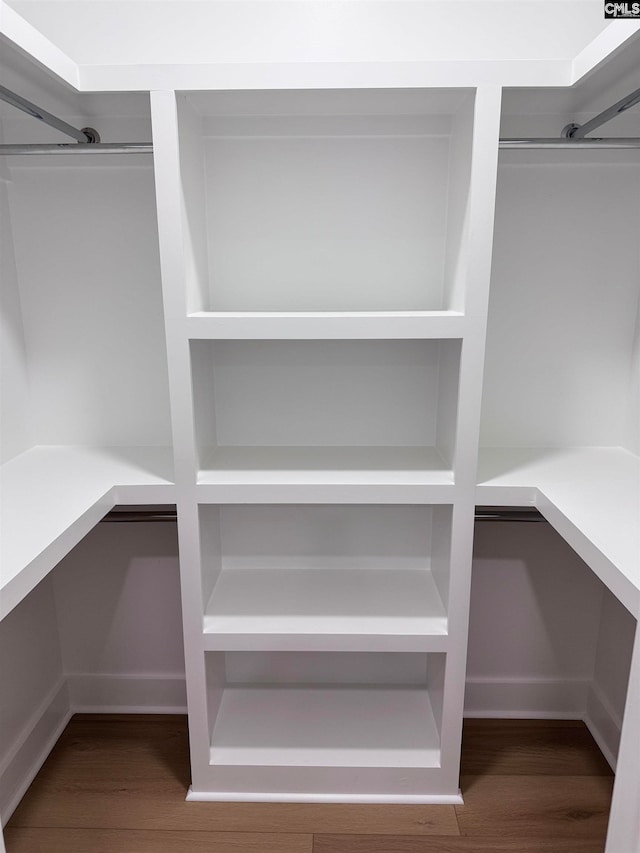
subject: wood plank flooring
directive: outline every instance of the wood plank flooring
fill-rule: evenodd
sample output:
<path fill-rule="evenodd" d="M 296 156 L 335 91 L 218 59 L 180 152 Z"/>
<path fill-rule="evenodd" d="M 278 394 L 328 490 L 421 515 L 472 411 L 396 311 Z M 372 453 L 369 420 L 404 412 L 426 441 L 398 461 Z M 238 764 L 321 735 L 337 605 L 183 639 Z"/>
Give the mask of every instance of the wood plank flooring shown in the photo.
<path fill-rule="evenodd" d="M 612 773 L 582 722 L 468 720 L 465 724 L 461 785 L 465 802 L 464 806 L 430 806 L 218 803 L 185 803 L 189 777 L 186 718 L 175 716 L 127 716 L 75 715 L 5 829 L 6 853 L 209 853 L 603 853 L 613 779 Z"/>

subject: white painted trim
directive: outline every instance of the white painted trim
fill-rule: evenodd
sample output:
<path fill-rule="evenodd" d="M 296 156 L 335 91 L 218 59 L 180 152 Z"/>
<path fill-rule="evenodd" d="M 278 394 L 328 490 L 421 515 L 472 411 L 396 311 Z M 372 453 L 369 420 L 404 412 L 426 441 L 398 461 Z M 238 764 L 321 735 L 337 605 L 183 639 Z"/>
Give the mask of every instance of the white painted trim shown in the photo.
<path fill-rule="evenodd" d="M 514 678 L 502 679 L 496 678 L 470 677 L 466 681 L 464 716 L 469 718 L 544 719 L 583 719 L 586 711 L 588 692 L 591 683 L 589 679 L 533 678 Z"/>
<path fill-rule="evenodd" d="M 598 746 L 615 773 L 622 727 L 622 720 L 611 704 L 599 685 L 594 682 L 590 686 L 588 695 L 587 708 L 584 721 Z"/>
<path fill-rule="evenodd" d="M 62 676 L 29 719 L 18 736 L 12 748 L 0 763 L 0 815 L 3 825 L 8 821 L 64 730 L 72 715 L 68 700 L 66 679 Z"/>
<path fill-rule="evenodd" d="M 121 713 L 182 714 L 187 712 L 185 678 L 184 674 L 145 674 L 71 673 L 67 675 L 70 703 L 73 713 Z"/>
<path fill-rule="evenodd" d="M 460 791 L 455 795 L 433 795 L 355 794 L 316 793 L 306 794 L 298 792 L 284 793 L 279 792 L 275 793 L 217 792 L 208 792 L 194 791 L 190 786 L 185 800 L 195 802 L 277 802 L 310 803 L 409 804 L 448 804 L 463 805 L 463 799 Z"/>
<path fill-rule="evenodd" d="M 253 89 L 382 88 L 509 86 L 514 87 L 569 86 L 572 81 L 572 62 L 569 58 L 525 61 L 511 60 L 497 62 L 488 60 L 467 61 L 381 62 L 235 63 L 212 63 L 208 65 L 78 65 L 79 91 L 186 90 Z"/>
<path fill-rule="evenodd" d="M 625 44 L 640 28 L 640 23 L 632 20 L 612 20 L 606 28 L 573 59 L 572 66 L 572 84 L 574 84 L 597 67 L 602 62 L 609 58 L 614 52 Z"/>
<path fill-rule="evenodd" d="M 4 775 L 7 769 L 27 743 L 45 715 L 54 704 L 60 693 L 65 689 L 66 681 L 64 676 L 61 676 L 53 687 L 46 695 L 37 708 L 30 717 L 18 735 L 8 753 L 0 758 L 0 776 Z"/>
<path fill-rule="evenodd" d="M 77 89 L 79 82 L 79 69 L 77 65 L 72 59 L 15 11 L 4 0 L 0 0 L 0 33 L 52 72 Z"/>

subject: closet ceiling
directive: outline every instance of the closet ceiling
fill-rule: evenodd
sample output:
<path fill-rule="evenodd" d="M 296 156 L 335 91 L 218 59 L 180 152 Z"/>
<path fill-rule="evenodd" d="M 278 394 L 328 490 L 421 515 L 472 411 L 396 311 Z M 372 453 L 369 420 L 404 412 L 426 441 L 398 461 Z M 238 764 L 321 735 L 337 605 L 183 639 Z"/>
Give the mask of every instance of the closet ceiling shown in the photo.
<path fill-rule="evenodd" d="M 205 88 L 214 85 L 273 87 L 320 85 L 422 85 L 432 81 L 408 80 L 406 75 L 451 63 L 461 64 L 477 76 L 481 68 L 485 78 L 514 85 L 569 85 L 639 29 L 637 21 L 604 21 L 603 0 L 373 0 L 194 0 L 3 0 L 3 32 L 14 41 L 35 44 L 43 62 L 79 89 L 153 88 L 160 75 L 170 75 L 178 88 Z M 227 69 L 226 76 L 212 78 L 210 69 Z M 365 80 L 348 79 L 356 70 Z M 375 65 L 376 80 L 372 79 L 369 67 Z"/>

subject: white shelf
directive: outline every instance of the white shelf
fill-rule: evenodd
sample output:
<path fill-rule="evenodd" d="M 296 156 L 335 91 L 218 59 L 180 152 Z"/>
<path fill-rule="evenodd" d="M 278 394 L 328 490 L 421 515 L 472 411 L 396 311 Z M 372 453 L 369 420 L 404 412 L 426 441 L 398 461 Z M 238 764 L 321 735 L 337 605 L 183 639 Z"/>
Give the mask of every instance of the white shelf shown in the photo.
<path fill-rule="evenodd" d="M 38 446 L 18 456 L 0 468 L 1 496 L 0 526 L 2 530 L 0 569 L 0 619 L 30 592 L 42 579 L 116 503 L 173 503 L 175 499 L 172 477 L 172 455 L 170 449 L 157 447 L 108 447 Z"/>
<path fill-rule="evenodd" d="M 429 339 L 461 338 L 464 333 L 465 318 L 463 313 L 452 311 L 355 311 L 327 312 L 195 312 L 187 317 L 187 330 L 190 339 Z"/>
<path fill-rule="evenodd" d="M 640 458 L 622 448 L 486 448 L 480 454 L 476 503 L 487 505 L 516 505 L 529 504 L 537 507 L 625 606 L 638 618 L 640 613 Z"/>
<path fill-rule="evenodd" d="M 227 687 L 224 692 L 213 731 L 210 759 L 212 765 L 351 767 L 381 767 L 433 768 L 440 766 L 440 740 L 427 689 L 311 687 L 299 688 Z"/>
<path fill-rule="evenodd" d="M 241 447 L 227 446 L 213 449 L 206 460 L 206 464 L 199 477 L 200 483 L 217 481 L 227 471 L 261 471 L 266 475 L 282 471 L 289 476 L 298 472 L 326 472 L 331 476 L 339 476 L 338 472 L 361 472 L 362 476 L 380 476 L 386 472 L 406 472 L 439 484 L 453 483 L 452 472 L 436 449 L 431 447 L 388 447 L 354 446 L 296 446 L 268 447 L 246 446 Z"/>
<path fill-rule="evenodd" d="M 447 618 L 444 606 L 430 571 L 417 569 L 342 569 L 240 569 L 221 572 L 206 610 L 204 621 L 204 642 L 206 650 L 263 650 L 282 649 L 304 651 L 443 651 L 447 641 Z"/>
<path fill-rule="evenodd" d="M 206 456 L 206 465 L 198 474 L 198 498 L 202 503 L 233 501 L 246 496 L 246 489 L 253 488 L 251 501 L 280 500 L 295 501 L 395 502 L 395 493 L 402 497 L 401 502 L 448 502 L 453 500 L 454 480 L 453 471 L 434 448 L 422 447 L 221 447 Z"/>
<path fill-rule="evenodd" d="M 426 482 L 451 483 L 450 471 L 455 448 L 461 342 L 457 340 L 221 340 L 198 340 L 191 343 L 195 427 L 201 469 L 288 471 L 407 470 L 425 472 L 436 471 L 435 479 Z M 220 482 L 214 477 L 201 475 L 200 482 Z"/>

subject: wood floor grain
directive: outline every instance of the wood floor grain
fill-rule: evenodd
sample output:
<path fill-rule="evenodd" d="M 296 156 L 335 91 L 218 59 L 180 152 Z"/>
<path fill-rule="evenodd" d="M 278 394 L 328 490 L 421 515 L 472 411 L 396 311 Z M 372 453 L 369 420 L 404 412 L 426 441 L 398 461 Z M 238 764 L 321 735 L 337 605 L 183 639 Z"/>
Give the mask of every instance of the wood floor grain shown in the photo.
<path fill-rule="evenodd" d="M 372 835 L 315 835 L 313 853 L 517 853 L 577 853 L 602 853 L 604 843 L 598 838 L 592 840 L 543 838 L 513 840 L 498 836 L 490 836 L 485 838 L 471 837 L 442 837 L 406 836 L 384 837 Z"/>
<path fill-rule="evenodd" d="M 532 776 L 488 776 L 462 777 L 461 783 L 464 805 L 455 807 L 461 834 L 476 837 L 496 835 L 527 839 L 543 836 L 559 838 L 582 839 L 605 838 L 613 781 L 610 777 Z"/>
<path fill-rule="evenodd" d="M 166 853 L 312 853 L 313 835 L 253 833 L 226 833 L 183 831 L 167 832 L 87 829 L 9 828 L 6 833 L 7 849 L 14 853 L 85 853 Z"/>
<path fill-rule="evenodd" d="M 6 832 L 7 853 L 198 853 L 203 850 L 225 853 L 401 853 L 603 853 L 613 777 L 583 723 L 524 721 L 466 721 L 464 742 L 462 787 L 464 806 L 365 805 L 258 803 L 186 803 L 185 796 L 189 781 L 187 726 L 184 717 L 79 715 L 74 717 L 11 819 Z"/>
<path fill-rule="evenodd" d="M 593 740 L 586 726 L 581 721 L 537 720 L 467 719 L 464 725 L 463 747 L 461 767 L 461 775 L 527 775 L 612 776 L 612 771 L 599 749 L 595 748 Z"/>

